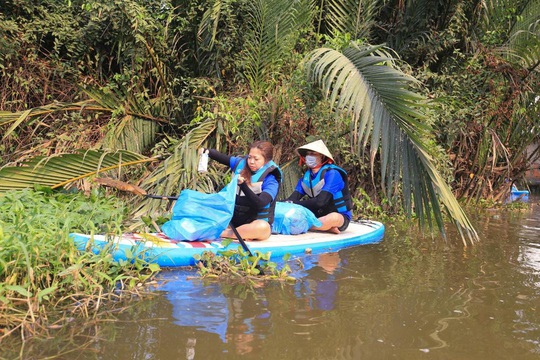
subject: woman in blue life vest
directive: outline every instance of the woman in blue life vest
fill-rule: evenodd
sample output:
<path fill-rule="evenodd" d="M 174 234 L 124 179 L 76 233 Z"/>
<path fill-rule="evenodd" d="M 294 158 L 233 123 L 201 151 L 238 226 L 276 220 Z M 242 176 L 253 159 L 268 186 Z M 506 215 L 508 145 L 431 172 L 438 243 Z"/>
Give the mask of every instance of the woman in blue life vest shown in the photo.
<path fill-rule="evenodd" d="M 276 200 L 280 188 L 282 176 L 281 171 L 273 161 L 273 145 L 267 141 L 256 141 L 249 146 L 249 154 L 245 156 L 230 156 L 213 149 L 202 149 L 201 151 L 207 152 L 210 158 L 230 167 L 234 174 L 239 174 L 237 193 L 234 212 L 231 223 L 235 227 L 242 238 L 248 240 L 267 240 L 271 234 L 271 225 L 274 219 L 274 212 Z M 232 228 L 227 228 L 221 235 L 222 237 L 235 238 Z"/>
<path fill-rule="evenodd" d="M 301 159 L 301 163 L 305 163 L 308 168 L 304 175 L 299 181 L 294 191 L 287 200 L 305 207 L 312 211 L 323 224 L 319 227 L 312 227 L 311 230 L 327 231 L 338 234 L 347 228 L 352 217 L 352 203 L 349 191 L 347 173 L 341 168 L 333 164 L 334 159 L 322 140 L 318 140 L 298 148 L 297 151 Z"/>

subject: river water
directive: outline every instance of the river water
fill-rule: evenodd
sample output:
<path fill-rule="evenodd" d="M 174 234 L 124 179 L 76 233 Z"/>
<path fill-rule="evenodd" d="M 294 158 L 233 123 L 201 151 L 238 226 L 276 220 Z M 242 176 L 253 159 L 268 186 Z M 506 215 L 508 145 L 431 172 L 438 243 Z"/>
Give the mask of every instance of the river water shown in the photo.
<path fill-rule="evenodd" d="M 88 321 L 69 336 L 27 344 L 19 353 L 21 358 L 42 359 L 47 356 L 70 359 L 300 359 L 540 359 L 540 196 L 530 196 L 530 209 L 514 212 L 495 210 L 470 215 L 482 239 L 478 245 L 463 247 L 452 226 L 448 226 L 449 238 L 447 243 L 436 236 L 420 236 L 413 230 L 398 230 L 388 223 L 385 238 L 379 244 L 360 246 L 329 254 L 306 256 L 301 267 L 297 261 L 291 264 L 297 281 L 293 283 L 269 283 L 258 289 L 190 279 L 197 273 L 188 271 L 166 271 L 161 274 L 160 283 L 151 299 L 137 302 L 123 312 L 112 314 L 110 321 Z M 4 357 L 13 355 L 2 345 Z"/>

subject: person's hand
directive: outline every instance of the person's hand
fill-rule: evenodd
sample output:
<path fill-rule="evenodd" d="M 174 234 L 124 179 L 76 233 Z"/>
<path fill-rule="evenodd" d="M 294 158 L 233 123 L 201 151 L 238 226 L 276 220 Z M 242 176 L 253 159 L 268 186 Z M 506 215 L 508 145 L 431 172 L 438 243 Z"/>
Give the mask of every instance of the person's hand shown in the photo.
<path fill-rule="evenodd" d="M 245 182 L 245 178 L 243 176 L 239 176 L 238 179 L 238 185 L 240 185 Z"/>
<path fill-rule="evenodd" d="M 200 155 L 205 152 L 208 153 L 209 153 L 208 149 L 203 147 L 204 148 L 200 148 L 198 151 L 198 155 Z"/>

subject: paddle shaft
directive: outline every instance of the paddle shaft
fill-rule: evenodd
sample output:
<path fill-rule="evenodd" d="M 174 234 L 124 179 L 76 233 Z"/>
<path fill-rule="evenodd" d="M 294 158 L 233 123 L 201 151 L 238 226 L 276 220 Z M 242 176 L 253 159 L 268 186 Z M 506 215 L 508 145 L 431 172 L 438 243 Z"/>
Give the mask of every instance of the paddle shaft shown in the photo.
<path fill-rule="evenodd" d="M 235 226 L 231 224 L 229 224 L 236 237 L 245 251 L 252 257 L 254 256 L 248 247 L 244 240 L 239 233 Z M 262 268 L 261 268 L 259 264 L 257 264 L 255 268 L 258 269 L 260 274 L 264 276 L 264 272 Z"/>
<path fill-rule="evenodd" d="M 149 198 L 155 199 L 166 200 L 173 201 L 178 199 L 178 197 L 168 196 L 158 195 L 146 194 L 145 196 Z"/>

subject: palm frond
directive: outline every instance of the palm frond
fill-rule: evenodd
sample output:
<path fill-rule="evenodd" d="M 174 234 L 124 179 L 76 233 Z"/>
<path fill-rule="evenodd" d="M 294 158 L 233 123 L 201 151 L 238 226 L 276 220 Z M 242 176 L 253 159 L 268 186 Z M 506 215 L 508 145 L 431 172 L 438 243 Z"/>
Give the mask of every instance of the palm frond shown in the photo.
<path fill-rule="evenodd" d="M 155 158 L 148 158 L 138 154 L 126 151 L 82 150 L 73 154 L 62 154 L 49 157 L 37 157 L 18 166 L 4 167 L 0 169 L 0 193 L 12 190 L 29 188 L 36 185 L 45 186 L 53 188 L 59 188 L 78 180 L 112 170 L 116 170 L 120 172 L 125 167 L 155 160 Z"/>
<path fill-rule="evenodd" d="M 207 51 L 211 51 L 213 48 L 216 39 L 216 35 L 218 31 L 218 26 L 221 13 L 222 4 L 222 0 L 216 0 L 213 5 L 213 6 L 206 10 L 202 17 L 201 22 L 198 29 L 197 36 L 197 42 L 200 49 Z"/>
<path fill-rule="evenodd" d="M 375 17 L 380 8 L 378 1 L 368 0 L 328 0 L 326 6 L 326 17 L 330 31 L 335 35 L 339 33 L 345 34 L 346 33 L 351 34 L 352 39 L 369 39 L 370 31 L 375 22 Z"/>
<path fill-rule="evenodd" d="M 83 111 L 94 112 L 114 113 L 121 110 L 125 116 L 129 116 L 161 124 L 170 122 L 168 120 L 160 117 L 156 117 L 146 111 L 139 108 L 131 109 L 119 105 L 119 99 L 114 96 L 98 96 L 97 91 L 93 92 L 86 90 L 88 94 L 94 94 L 92 99 L 82 101 L 74 103 L 65 103 L 55 102 L 51 104 L 22 111 L 16 112 L 0 112 L 0 126 L 5 125 L 9 125 L 3 136 L 4 140 L 8 137 L 20 126 L 31 126 L 34 122 L 43 117 L 58 112 L 68 112 L 72 111 L 79 112 Z"/>
<path fill-rule="evenodd" d="M 510 54 L 514 54 L 519 61 L 529 72 L 538 71 L 540 68 L 540 18 L 529 24 L 527 30 L 520 30 L 513 33 L 510 38 L 507 45 L 512 51 Z"/>
<path fill-rule="evenodd" d="M 118 120 L 118 121 L 106 135 L 103 142 L 103 147 L 109 149 L 122 149 L 138 153 L 142 153 L 152 146 L 155 142 L 156 135 L 160 129 L 160 125 L 154 122 L 127 115 Z"/>
<path fill-rule="evenodd" d="M 268 87 L 268 82 L 272 79 L 272 75 L 291 53 L 302 28 L 312 19 L 312 5 L 311 1 L 302 0 L 298 1 L 280 0 L 255 0 L 252 4 L 252 10 L 251 14 L 253 26 L 253 31 L 247 35 L 245 53 L 245 69 L 244 74 L 254 92 L 261 93 Z"/>
<path fill-rule="evenodd" d="M 196 40 L 197 40 L 197 66 L 202 72 L 210 75 L 211 74 L 221 78 L 222 76 L 219 63 L 220 51 L 216 46 L 216 41 L 220 36 L 220 32 L 227 32 L 218 24 L 222 21 L 223 14 L 222 12 L 227 5 L 224 0 L 215 0 L 212 6 L 207 9 L 204 13 L 198 28 Z"/>
<path fill-rule="evenodd" d="M 474 242 L 477 238 L 476 232 L 448 186 L 438 172 L 429 153 L 429 148 L 423 140 L 429 128 L 425 123 L 425 116 L 421 110 L 426 101 L 419 95 L 408 90 L 408 86 L 415 80 L 393 66 L 395 60 L 384 52 L 382 46 L 358 46 L 353 44 L 342 53 L 328 48 L 323 48 L 313 51 L 308 58 L 307 67 L 310 78 L 322 87 L 324 95 L 337 110 L 352 114 L 352 146 L 360 154 L 369 140 L 373 168 L 376 151 L 380 151 L 383 186 L 386 190 L 390 198 L 396 198 L 399 192 L 398 184 L 402 184 L 404 207 L 410 215 L 414 210 L 422 225 L 427 221 L 431 227 L 431 217 L 434 217 L 440 231 L 444 235 L 444 225 L 439 200 L 443 203 L 448 213 L 460 230 L 464 229 L 470 241 Z"/>
<path fill-rule="evenodd" d="M 514 59 L 529 71 L 537 71 L 540 67 L 540 0 L 531 0 L 524 2 L 524 5 L 515 16 L 515 20 L 508 32 L 508 39 L 500 49 L 509 59 Z M 507 23 L 509 9 L 514 9 L 516 6 L 515 2 L 507 0 L 498 0 L 493 2 L 492 6 L 488 7 L 487 12 L 489 21 L 487 27 L 492 26 L 498 22 Z"/>
<path fill-rule="evenodd" d="M 91 100 L 84 101 L 73 103 L 65 103 L 55 102 L 48 105 L 17 112 L 8 112 L 4 111 L 0 112 L 0 126 L 5 125 L 10 125 L 3 135 L 3 139 L 5 139 L 11 135 L 19 126 L 23 125 L 28 126 L 32 125 L 34 121 L 39 118 L 59 111 L 80 111 L 84 109 L 98 111 L 104 110 L 100 107 L 94 105 L 96 104 Z"/>
<path fill-rule="evenodd" d="M 283 200 L 287 198 L 295 189 L 299 179 L 303 177 L 303 172 L 301 167 L 296 159 L 294 159 L 284 164 L 280 164 L 280 167 L 283 173 L 283 176 L 281 188 L 278 197 L 279 200 Z"/>
<path fill-rule="evenodd" d="M 197 173 L 198 155 L 197 150 L 201 147 L 216 147 L 220 140 L 219 134 L 223 129 L 224 124 L 217 118 L 205 120 L 189 132 L 173 147 L 171 156 L 165 160 L 150 174 L 143 180 L 140 186 L 145 189 L 148 193 L 172 196 L 178 195 L 182 190 L 187 188 L 202 191 L 209 193 L 225 183 L 221 173 L 213 171 L 215 164 L 211 161 L 208 173 L 203 175 Z M 136 219 L 144 215 L 162 213 L 164 205 L 159 202 L 139 199 L 134 206 L 133 217 Z"/>

